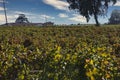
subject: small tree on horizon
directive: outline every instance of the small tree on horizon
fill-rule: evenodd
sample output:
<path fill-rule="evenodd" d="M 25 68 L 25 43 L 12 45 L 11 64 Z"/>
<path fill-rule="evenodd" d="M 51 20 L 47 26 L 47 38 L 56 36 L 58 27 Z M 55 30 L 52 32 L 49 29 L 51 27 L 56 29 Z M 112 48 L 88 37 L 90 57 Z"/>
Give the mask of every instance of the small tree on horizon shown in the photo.
<path fill-rule="evenodd" d="M 107 12 L 107 11 L 109 4 L 110 3 L 111 3 L 115 4 L 117 0 L 67 0 L 67 1 L 70 5 L 69 4 L 69 9 L 74 10 L 78 12 L 80 13 L 78 14 L 80 14 L 86 18 L 87 22 L 89 22 L 90 18 L 90 16 L 94 16 L 95 22 L 96 22 L 96 26 L 99 26 L 100 25 L 98 19 L 99 14 L 100 16 L 104 16 Z"/>

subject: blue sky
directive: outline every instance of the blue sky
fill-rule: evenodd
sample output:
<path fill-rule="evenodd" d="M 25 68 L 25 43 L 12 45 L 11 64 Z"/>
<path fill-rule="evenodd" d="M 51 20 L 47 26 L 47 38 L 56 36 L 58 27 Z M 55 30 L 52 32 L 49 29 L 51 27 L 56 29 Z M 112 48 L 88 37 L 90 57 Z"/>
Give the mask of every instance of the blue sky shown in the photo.
<path fill-rule="evenodd" d="M 45 18 L 46 16 L 48 22 L 49 21 L 56 23 L 54 24 L 72 24 L 83 23 L 87 23 L 85 18 L 80 15 L 76 12 L 72 11 L 69 10 L 68 7 L 69 6 L 67 2 L 64 1 L 66 0 L 6 0 L 6 8 L 7 10 L 8 22 L 15 22 L 15 20 L 18 16 L 18 14 L 25 14 L 29 21 L 31 22 L 38 23 L 38 22 L 43 23 L 45 22 Z M 99 19 L 100 23 L 104 23 L 108 22 L 108 18 L 109 18 L 112 11 L 112 10 L 116 9 L 120 10 L 120 0 L 118 0 L 118 1 L 114 6 L 110 6 L 108 10 L 108 13 L 106 17 L 99 17 Z M 0 24 L 6 23 L 5 22 L 3 8 L 3 6 L 2 1 L 4 0 L 0 0 Z M 89 24 L 94 23 L 95 23 L 94 19 L 92 16 L 89 22 Z"/>

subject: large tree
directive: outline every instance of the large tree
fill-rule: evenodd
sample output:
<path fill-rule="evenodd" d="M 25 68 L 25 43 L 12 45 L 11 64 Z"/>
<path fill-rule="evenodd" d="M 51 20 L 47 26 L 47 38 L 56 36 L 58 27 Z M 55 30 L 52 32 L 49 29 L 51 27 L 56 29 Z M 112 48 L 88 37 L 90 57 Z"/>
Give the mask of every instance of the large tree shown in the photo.
<path fill-rule="evenodd" d="M 90 16 L 94 16 L 95 22 L 96 22 L 96 26 L 99 26 L 98 16 L 100 15 L 103 16 L 107 13 L 107 11 L 109 4 L 112 4 L 110 3 L 115 4 L 117 0 L 68 0 L 66 1 L 70 4 L 69 7 L 70 9 L 78 11 L 82 16 L 86 17 L 87 23 L 89 21 L 90 17 Z"/>

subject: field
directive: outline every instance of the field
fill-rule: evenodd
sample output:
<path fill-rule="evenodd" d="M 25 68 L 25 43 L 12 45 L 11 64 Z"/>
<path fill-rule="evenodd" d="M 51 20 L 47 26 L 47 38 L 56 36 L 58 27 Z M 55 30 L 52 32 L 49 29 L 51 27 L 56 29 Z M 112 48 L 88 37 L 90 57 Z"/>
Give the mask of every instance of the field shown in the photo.
<path fill-rule="evenodd" d="M 57 27 L 0 27 L 0 80 L 119 80 L 120 78 L 120 28 L 119 24 L 118 26 L 112 25 L 114 26 L 93 27 L 95 26 L 74 27 L 76 26 L 68 27 L 61 26 Z"/>

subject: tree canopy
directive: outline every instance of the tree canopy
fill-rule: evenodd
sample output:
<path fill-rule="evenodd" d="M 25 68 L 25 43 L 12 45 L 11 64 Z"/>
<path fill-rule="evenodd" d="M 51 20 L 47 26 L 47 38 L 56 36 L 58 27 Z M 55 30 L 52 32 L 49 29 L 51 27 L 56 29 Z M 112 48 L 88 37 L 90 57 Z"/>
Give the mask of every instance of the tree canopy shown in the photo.
<path fill-rule="evenodd" d="M 69 4 L 69 9 L 78 11 L 80 14 L 86 18 L 87 22 L 90 20 L 90 16 L 94 16 L 95 22 L 96 22 L 96 26 L 99 26 L 98 17 L 99 15 L 104 16 L 107 12 L 107 11 L 109 4 L 112 4 L 110 3 L 115 4 L 117 0 L 67 0 L 67 1 L 70 5 Z"/>
<path fill-rule="evenodd" d="M 25 14 L 19 14 L 19 16 L 16 20 L 15 23 L 29 23 L 28 19 L 25 17 Z"/>

